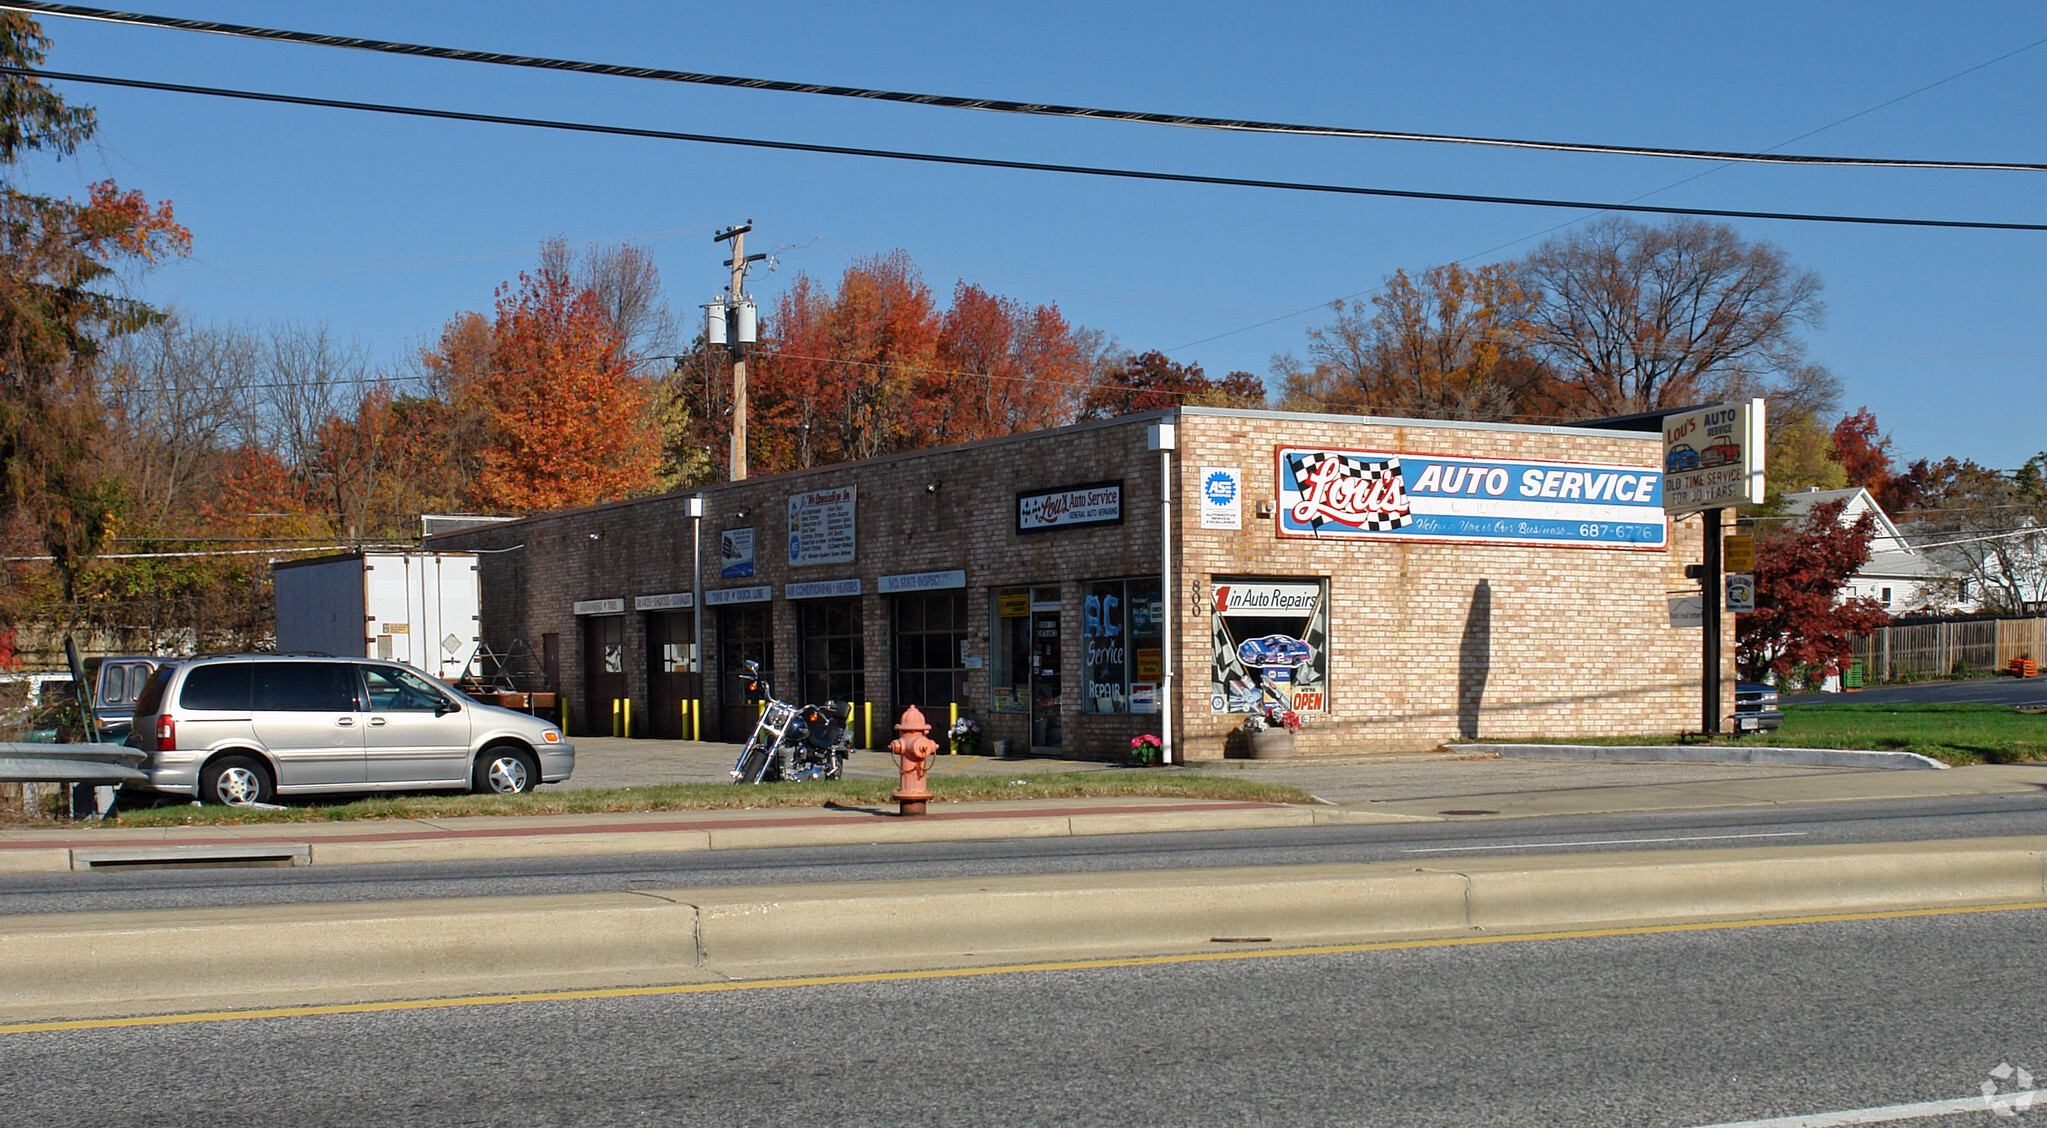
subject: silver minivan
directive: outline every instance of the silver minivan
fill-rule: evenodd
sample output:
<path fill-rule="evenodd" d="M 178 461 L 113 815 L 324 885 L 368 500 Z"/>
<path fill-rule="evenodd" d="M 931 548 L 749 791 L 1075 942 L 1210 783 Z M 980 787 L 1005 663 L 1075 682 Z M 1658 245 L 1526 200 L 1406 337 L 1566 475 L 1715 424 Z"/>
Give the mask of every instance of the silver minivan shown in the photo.
<path fill-rule="evenodd" d="M 474 701 L 438 680 L 399 663 L 366 659 L 248 655 L 169 661 L 155 670 L 137 698 L 129 743 L 151 754 L 143 768 L 153 789 L 231 805 L 264 803 L 279 795 L 456 788 L 503 794 L 525 793 L 538 784 L 566 781 L 573 770 L 574 750 L 558 727 L 539 717 Z"/>

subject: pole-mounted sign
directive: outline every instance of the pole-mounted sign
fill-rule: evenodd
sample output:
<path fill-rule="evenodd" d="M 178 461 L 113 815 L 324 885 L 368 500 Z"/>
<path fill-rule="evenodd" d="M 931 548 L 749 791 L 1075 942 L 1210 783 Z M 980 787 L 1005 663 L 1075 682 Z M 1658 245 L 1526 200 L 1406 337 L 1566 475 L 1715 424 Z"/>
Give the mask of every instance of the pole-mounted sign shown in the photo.
<path fill-rule="evenodd" d="M 1758 398 L 1742 403 L 1723 404 L 1663 417 L 1664 461 L 1663 508 L 1667 514 L 1678 515 L 1742 504 L 1760 504 L 1764 498 L 1764 401 Z"/>

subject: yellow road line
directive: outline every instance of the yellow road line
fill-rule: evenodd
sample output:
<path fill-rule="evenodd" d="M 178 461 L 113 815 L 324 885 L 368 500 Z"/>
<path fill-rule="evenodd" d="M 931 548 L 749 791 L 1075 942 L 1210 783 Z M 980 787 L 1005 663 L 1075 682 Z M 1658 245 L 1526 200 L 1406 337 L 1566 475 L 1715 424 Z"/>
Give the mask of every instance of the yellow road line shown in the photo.
<path fill-rule="evenodd" d="M 93 1030 L 276 1018 L 494 1006 L 524 1003 L 643 997 L 845 984 L 892 982 L 1040 972 L 1133 967 L 1562 940 L 1713 931 L 1806 924 L 1852 922 L 2047 909 L 2047 901 L 2005 905 L 1923 909 L 1590 929 L 1491 936 L 1452 937 L 1135 957 L 1105 958 L 959 968 L 848 974 L 711 983 L 553 991 L 416 1000 L 300 1006 L 97 1019 L 57 1020 L 0 1024 L 0 1035 L 70 1030 Z"/>

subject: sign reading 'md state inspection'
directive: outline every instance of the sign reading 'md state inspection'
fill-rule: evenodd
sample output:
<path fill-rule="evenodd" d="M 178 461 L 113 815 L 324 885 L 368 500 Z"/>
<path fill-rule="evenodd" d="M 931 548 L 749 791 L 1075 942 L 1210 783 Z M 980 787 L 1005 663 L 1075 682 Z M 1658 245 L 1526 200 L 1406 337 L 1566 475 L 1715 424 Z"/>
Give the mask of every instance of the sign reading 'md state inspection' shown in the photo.
<path fill-rule="evenodd" d="M 1498 543 L 1661 550 L 1668 544 L 1661 475 L 1656 467 L 1475 458 L 1396 452 L 1283 447 L 1277 450 L 1278 534 L 1283 537 L 1431 542 Z"/>

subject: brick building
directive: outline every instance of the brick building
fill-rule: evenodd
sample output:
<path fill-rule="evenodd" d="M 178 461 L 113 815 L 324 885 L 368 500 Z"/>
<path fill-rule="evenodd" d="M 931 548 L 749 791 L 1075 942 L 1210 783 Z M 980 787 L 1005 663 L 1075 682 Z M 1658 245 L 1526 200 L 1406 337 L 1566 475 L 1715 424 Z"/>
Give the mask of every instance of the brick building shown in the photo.
<path fill-rule="evenodd" d="M 1298 754 L 1424 749 L 1458 738 L 1671 733 L 1699 727 L 1700 631 L 1674 626 L 1670 598 L 1699 590 L 1683 568 L 1701 558 L 1702 519 L 1663 517 L 1659 436 L 1603 430 L 1184 408 L 721 485 L 434 536 L 427 547 L 483 553 L 483 638 L 494 650 L 531 646 L 581 732 L 608 731 L 628 701 L 637 735 L 741 739 L 752 718 L 737 671 L 746 659 L 760 660 L 784 698 L 849 700 L 869 706 L 877 744 L 911 702 L 942 724 L 954 706 L 983 725 L 983 738 L 1084 758 L 1112 758 L 1170 716 L 1177 759 L 1215 759 L 1263 695 L 1289 700 L 1304 718 Z M 1722 717 L 1732 712 L 1732 666 L 1723 676 Z M 1732 617 L 1727 615 L 1722 654 L 1732 655 Z"/>

